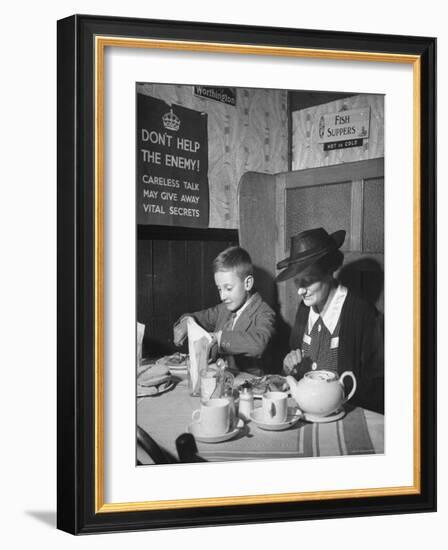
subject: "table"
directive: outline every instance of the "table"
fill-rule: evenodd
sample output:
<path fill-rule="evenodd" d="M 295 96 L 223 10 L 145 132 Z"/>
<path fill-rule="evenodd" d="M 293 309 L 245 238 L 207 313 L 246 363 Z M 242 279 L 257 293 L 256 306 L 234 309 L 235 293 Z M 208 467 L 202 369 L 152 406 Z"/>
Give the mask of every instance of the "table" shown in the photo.
<path fill-rule="evenodd" d="M 266 431 L 257 427 L 254 422 L 249 422 L 241 433 L 231 440 L 220 443 L 209 443 L 197 442 L 199 454 L 208 461 L 253 460 L 283 458 L 334 456 L 384 453 L 384 416 L 358 407 L 353 409 L 348 409 L 346 416 L 341 420 L 330 423 L 311 423 L 301 420 L 293 427 L 284 431 Z M 189 395 L 186 380 L 181 380 L 172 390 L 154 397 L 137 398 L 137 424 L 141 427 L 162 447 L 177 457 L 175 441 L 180 434 L 186 432 L 193 410 L 200 408 L 200 399 Z M 142 464 L 148 464 L 152 461 L 139 449 L 137 455 Z"/>

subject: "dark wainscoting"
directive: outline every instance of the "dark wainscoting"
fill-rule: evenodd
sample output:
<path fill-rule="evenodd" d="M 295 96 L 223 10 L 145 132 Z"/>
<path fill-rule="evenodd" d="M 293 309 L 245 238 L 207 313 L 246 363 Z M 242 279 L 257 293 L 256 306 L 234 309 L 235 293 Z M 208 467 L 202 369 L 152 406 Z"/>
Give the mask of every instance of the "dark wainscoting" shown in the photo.
<path fill-rule="evenodd" d="M 215 305 L 219 300 L 213 277 L 211 264 L 216 255 L 229 246 L 238 245 L 238 231 L 221 229 L 199 229 L 164 226 L 138 226 L 137 237 L 137 320 L 146 325 L 145 337 L 143 347 L 143 356 L 171 353 L 176 350 L 172 342 L 172 325 L 184 313 L 194 311 Z"/>

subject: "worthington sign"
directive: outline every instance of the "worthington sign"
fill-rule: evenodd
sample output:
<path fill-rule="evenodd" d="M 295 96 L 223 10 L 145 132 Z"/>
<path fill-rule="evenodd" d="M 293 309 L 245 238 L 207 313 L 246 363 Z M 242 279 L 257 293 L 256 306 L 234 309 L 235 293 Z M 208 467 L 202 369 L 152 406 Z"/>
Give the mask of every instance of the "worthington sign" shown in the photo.
<path fill-rule="evenodd" d="M 222 88 L 214 87 L 198 86 L 194 85 L 194 94 L 200 97 L 217 101 L 233 106 L 236 106 L 236 88 Z"/>

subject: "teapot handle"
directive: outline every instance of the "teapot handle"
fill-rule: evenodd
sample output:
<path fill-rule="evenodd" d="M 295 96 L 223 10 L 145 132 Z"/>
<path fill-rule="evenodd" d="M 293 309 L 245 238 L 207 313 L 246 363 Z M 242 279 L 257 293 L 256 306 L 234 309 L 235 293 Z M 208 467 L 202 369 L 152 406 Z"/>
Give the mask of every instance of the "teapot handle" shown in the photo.
<path fill-rule="evenodd" d="M 351 391 L 349 395 L 345 398 L 343 402 L 345 403 L 350 400 L 353 396 L 357 388 L 357 384 L 356 379 L 352 371 L 345 371 L 340 377 L 339 381 L 344 388 L 344 386 L 343 381 L 346 376 L 350 376 L 352 378 L 353 382 L 353 386 Z"/>

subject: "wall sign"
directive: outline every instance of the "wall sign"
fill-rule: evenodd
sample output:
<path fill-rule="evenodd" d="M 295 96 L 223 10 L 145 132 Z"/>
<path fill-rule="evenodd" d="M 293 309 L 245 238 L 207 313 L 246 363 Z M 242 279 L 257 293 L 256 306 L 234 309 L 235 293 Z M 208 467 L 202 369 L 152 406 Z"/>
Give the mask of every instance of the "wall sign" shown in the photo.
<path fill-rule="evenodd" d="M 363 139 L 354 139 L 341 141 L 337 141 L 324 143 L 323 147 L 324 151 L 328 151 L 347 148 L 354 147 L 362 146 L 363 144 Z"/>
<path fill-rule="evenodd" d="M 194 88 L 194 95 L 204 98 L 213 100 L 221 102 L 229 105 L 236 106 L 236 88 L 228 88 L 210 87 L 195 85 Z"/>
<path fill-rule="evenodd" d="M 208 148 L 207 121 L 206 114 L 174 104 L 170 106 L 162 100 L 138 93 L 137 101 L 137 220 L 139 224 L 175 225 L 182 226 L 208 227 L 209 221 Z"/>
<path fill-rule="evenodd" d="M 370 123 L 370 107 L 366 107 L 352 110 L 347 110 L 321 116 L 319 120 L 317 138 L 318 143 L 352 142 L 357 140 L 361 140 L 360 146 L 363 139 L 369 137 Z M 355 145 L 347 145 L 350 146 L 357 146 Z"/>

